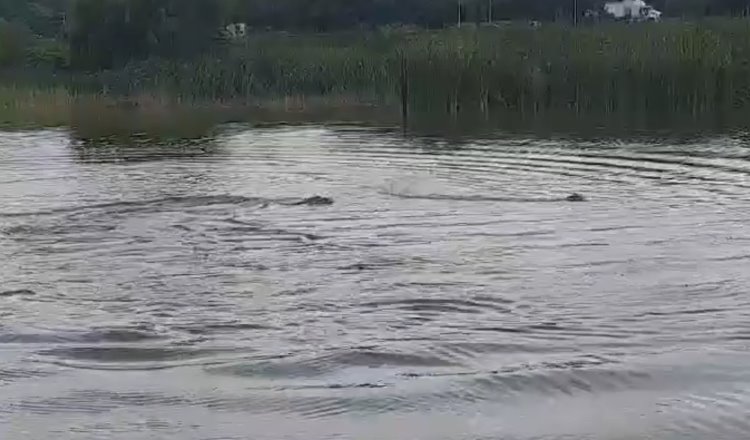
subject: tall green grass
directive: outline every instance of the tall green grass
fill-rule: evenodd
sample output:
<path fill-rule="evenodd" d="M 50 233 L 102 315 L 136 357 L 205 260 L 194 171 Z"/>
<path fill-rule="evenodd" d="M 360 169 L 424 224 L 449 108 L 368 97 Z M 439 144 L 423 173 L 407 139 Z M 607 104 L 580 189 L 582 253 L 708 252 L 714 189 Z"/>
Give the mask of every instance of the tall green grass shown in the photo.
<path fill-rule="evenodd" d="M 292 96 L 346 96 L 373 102 L 399 102 L 402 88 L 408 87 L 407 105 L 414 110 L 455 114 L 462 112 L 486 113 L 498 108 L 532 115 L 563 109 L 577 113 L 604 113 L 636 119 L 672 113 L 717 115 L 750 106 L 750 22 L 742 20 L 719 20 L 696 23 L 673 22 L 657 24 L 612 24 L 575 28 L 551 25 L 535 29 L 520 27 L 449 30 L 397 36 L 366 35 L 347 38 L 290 36 L 260 37 L 232 49 L 224 58 L 207 57 L 192 63 L 141 64 L 128 71 L 113 73 L 103 84 L 123 83 L 129 93 L 147 87 L 187 99 L 203 98 L 251 101 L 260 98 Z"/>
<path fill-rule="evenodd" d="M 563 109 L 578 114 L 603 113 L 633 118 L 644 118 L 654 115 L 666 116 L 670 113 L 715 114 L 750 106 L 750 24 L 743 21 L 726 21 L 714 23 L 612 24 L 577 29 L 552 26 L 536 29 L 482 30 L 472 33 L 453 32 L 418 40 L 407 45 L 411 99 L 411 105 L 454 112 L 505 109 L 532 115 Z"/>
<path fill-rule="evenodd" d="M 73 98 L 65 87 L 59 86 L 40 88 L 18 87 L 11 85 L 0 87 L 0 127 L 29 127 L 36 126 L 55 127 L 64 125 L 69 122 L 69 109 Z"/>
<path fill-rule="evenodd" d="M 54 84 L 64 84 L 75 93 L 91 92 L 107 95 L 134 95 L 149 93 L 180 102 L 206 101 L 251 104 L 289 102 L 306 103 L 305 97 L 324 98 L 329 105 L 358 103 L 397 106 L 404 102 L 412 114 L 470 115 L 488 117 L 497 114 L 544 118 L 554 115 L 602 115 L 631 124 L 653 119 L 681 121 L 698 118 L 741 118 L 750 107 L 750 21 L 739 19 L 718 19 L 698 22 L 675 22 L 634 24 L 614 23 L 576 27 L 549 24 L 535 29 L 523 25 L 406 33 L 377 33 L 338 35 L 257 35 L 215 54 L 188 61 L 153 60 L 131 64 L 123 70 L 58 76 L 49 80 Z"/>

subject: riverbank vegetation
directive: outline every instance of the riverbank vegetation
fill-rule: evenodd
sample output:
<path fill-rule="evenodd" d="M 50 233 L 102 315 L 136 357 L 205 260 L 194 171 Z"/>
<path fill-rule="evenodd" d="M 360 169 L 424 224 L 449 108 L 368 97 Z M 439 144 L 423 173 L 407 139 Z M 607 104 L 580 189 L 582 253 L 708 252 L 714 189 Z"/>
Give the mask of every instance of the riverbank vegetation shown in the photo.
<path fill-rule="evenodd" d="M 32 108 L 38 113 L 56 113 L 63 101 L 80 101 L 81 96 L 99 96 L 99 100 L 120 101 L 119 106 L 145 108 L 157 101 L 178 104 L 298 109 L 312 103 L 343 107 L 357 105 L 403 110 L 403 116 L 438 115 L 454 118 L 539 117 L 554 115 L 594 115 L 629 124 L 646 124 L 650 121 L 744 120 L 750 105 L 750 21 L 740 18 L 707 18 L 699 20 L 670 20 L 660 23 L 605 23 L 572 25 L 568 22 L 463 23 L 462 27 L 448 26 L 449 16 L 434 4 L 418 10 L 438 14 L 420 26 L 385 26 L 401 13 L 395 2 L 378 12 L 358 13 L 359 22 L 370 20 L 372 26 L 355 30 L 337 29 L 336 12 L 321 9 L 319 16 L 336 23 L 323 25 L 302 19 L 272 24 L 273 13 L 259 3 L 207 0 L 78 0 L 63 8 L 64 1 L 46 0 L 47 28 L 40 24 L 24 27 L 13 21 L 0 22 L 0 76 L 15 91 L 0 99 L 5 113 Z M 254 23 L 243 35 L 226 35 L 223 25 L 252 15 L 271 21 Z M 476 2 L 475 22 L 490 13 L 501 15 L 503 9 L 491 2 Z M 21 89 L 38 91 L 51 90 L 52 101 L 32 105 Z M 291 0 L 278 2 L 276 14 L 295 3 Z M 301 31 L 275 31 L 281 27 L 305 29 Z M 351 2 L 348 11 L 364 6 Z M 336 32 L 311 32 L 332 27 Z M 453 8 L 450 17 L 463 17 Z M 460 14 L 468 14 L 468 0 Z M 416 8 L 418 1 L 404 1 Z M 456 3 L 444 1 L 445 8 Z"/>

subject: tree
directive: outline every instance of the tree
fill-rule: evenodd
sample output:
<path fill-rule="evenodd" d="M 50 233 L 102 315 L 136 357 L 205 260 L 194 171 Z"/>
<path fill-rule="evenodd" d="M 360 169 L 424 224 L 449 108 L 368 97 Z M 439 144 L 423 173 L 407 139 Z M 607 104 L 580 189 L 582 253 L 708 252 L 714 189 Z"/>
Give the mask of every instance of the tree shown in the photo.
<path fill-rule="evenodd" d="M 0 0 L 0 16 L 8 22 L 20 24 L 26 27 L 34 34 L 44 37 L 62 37 L 64 19 L 68 4 L 68 0 Z"/>
<path fill-rule="evenodd" d="M 6 66 L 18 64 L 24 60 L 26 51 L 29 45 L 31 38 L 29 30 L 21 25 L 10 23 L 4 20 L 0 20 L 0 66 Z"/>
<path fill-rule="evenodd" d="M 219 0 L 76 0 L 71 12 L 70 51 L 73 66 L 90 69 L 119 67 L 131 61 L 143 59 L 153 56 L 176 57 L 187 57 L 203 52 L 213 44 L 220 26 L 224 21 L 224 11 Z"/>

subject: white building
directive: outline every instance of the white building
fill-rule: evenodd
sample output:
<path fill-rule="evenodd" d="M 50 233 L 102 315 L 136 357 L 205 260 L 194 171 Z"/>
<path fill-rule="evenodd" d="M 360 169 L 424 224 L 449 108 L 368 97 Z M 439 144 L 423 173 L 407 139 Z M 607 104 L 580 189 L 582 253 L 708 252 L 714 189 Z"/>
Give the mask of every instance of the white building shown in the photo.
<path fill-rule="evenodd" d="M 604 8 L 605 12 L 617 19 L 626 19 L 640 21 L 659 21 L 661 17 L 661 12 L 655 9 L 641 0 L 620 0 L 622 1 L 609 2 L 605 3 Z"/>
<path fill-rule="evenodd" d="M 232 39 L 236 39 L 243 38 L 247 35 L 247 25 L 244 23 L 233 23 L 228 25 L 224 27 L 224 32 L 226 36 Z"/>

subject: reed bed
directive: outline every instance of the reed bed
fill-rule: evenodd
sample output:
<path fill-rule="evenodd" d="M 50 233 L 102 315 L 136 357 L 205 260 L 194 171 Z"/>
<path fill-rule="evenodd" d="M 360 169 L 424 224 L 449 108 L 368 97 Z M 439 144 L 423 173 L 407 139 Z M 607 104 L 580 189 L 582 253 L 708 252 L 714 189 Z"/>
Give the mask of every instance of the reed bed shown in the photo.
<path fill-rule="evenodd" d="M 344 96 L 374 103 L 393 103 L 403 100 L 413 112 L 461 113 L 485 113 L 510 110 L 530 115 L 564 109 L 578 114 L 603 113 L 629 118 L 668 117 L 671 113 L 720 115 L 750 106 L 750 22 L 742 20 L 719 20 L 696 23 L 674 22 L 655 24 L 611 24 L 574 28 L 549 24 L 537 29 L 521 26 L 500 28 L 458 29 L 391 36 L 373 34 L 343 38 L 336 36 L 262 36 L 232 48 L 224 57 L 209 57 L 190 63 L 163 63 L 139 74 L 123 72 L 128 92 L 147 86 L 184 99 L 238 100 L 243 101 L 294 96 Z"/>
<path fill-rule="evenodd" d="M 133 63 L 122 70 L 57 76 L 52 83 L 65 85 L 71 94 L 91 93 L 112 96 L 152 94 L 177 102 L 208 102 L 259 106 L 268 103 L 293 107 L 317 99 L 332 105 L 370 104 L 384 106 L 404 106 L 413 114 L 473 115 L 512 114 L 535 117 L 562 113 L 577 115 L 597 114 L 632 122 L 651 119 L 727 118 L 742 114 L 750 107 L 750 21 L 739 19 L 717 19 L 691 23 L 682 21 L 635 24 L 613 23 L 576 27 L 548 24 L 537 28 L 521 25 L 397 33 L 364 33 L 345 35 L 256 35 L 212 55 L 188 61 L 155 60 Z"/>

